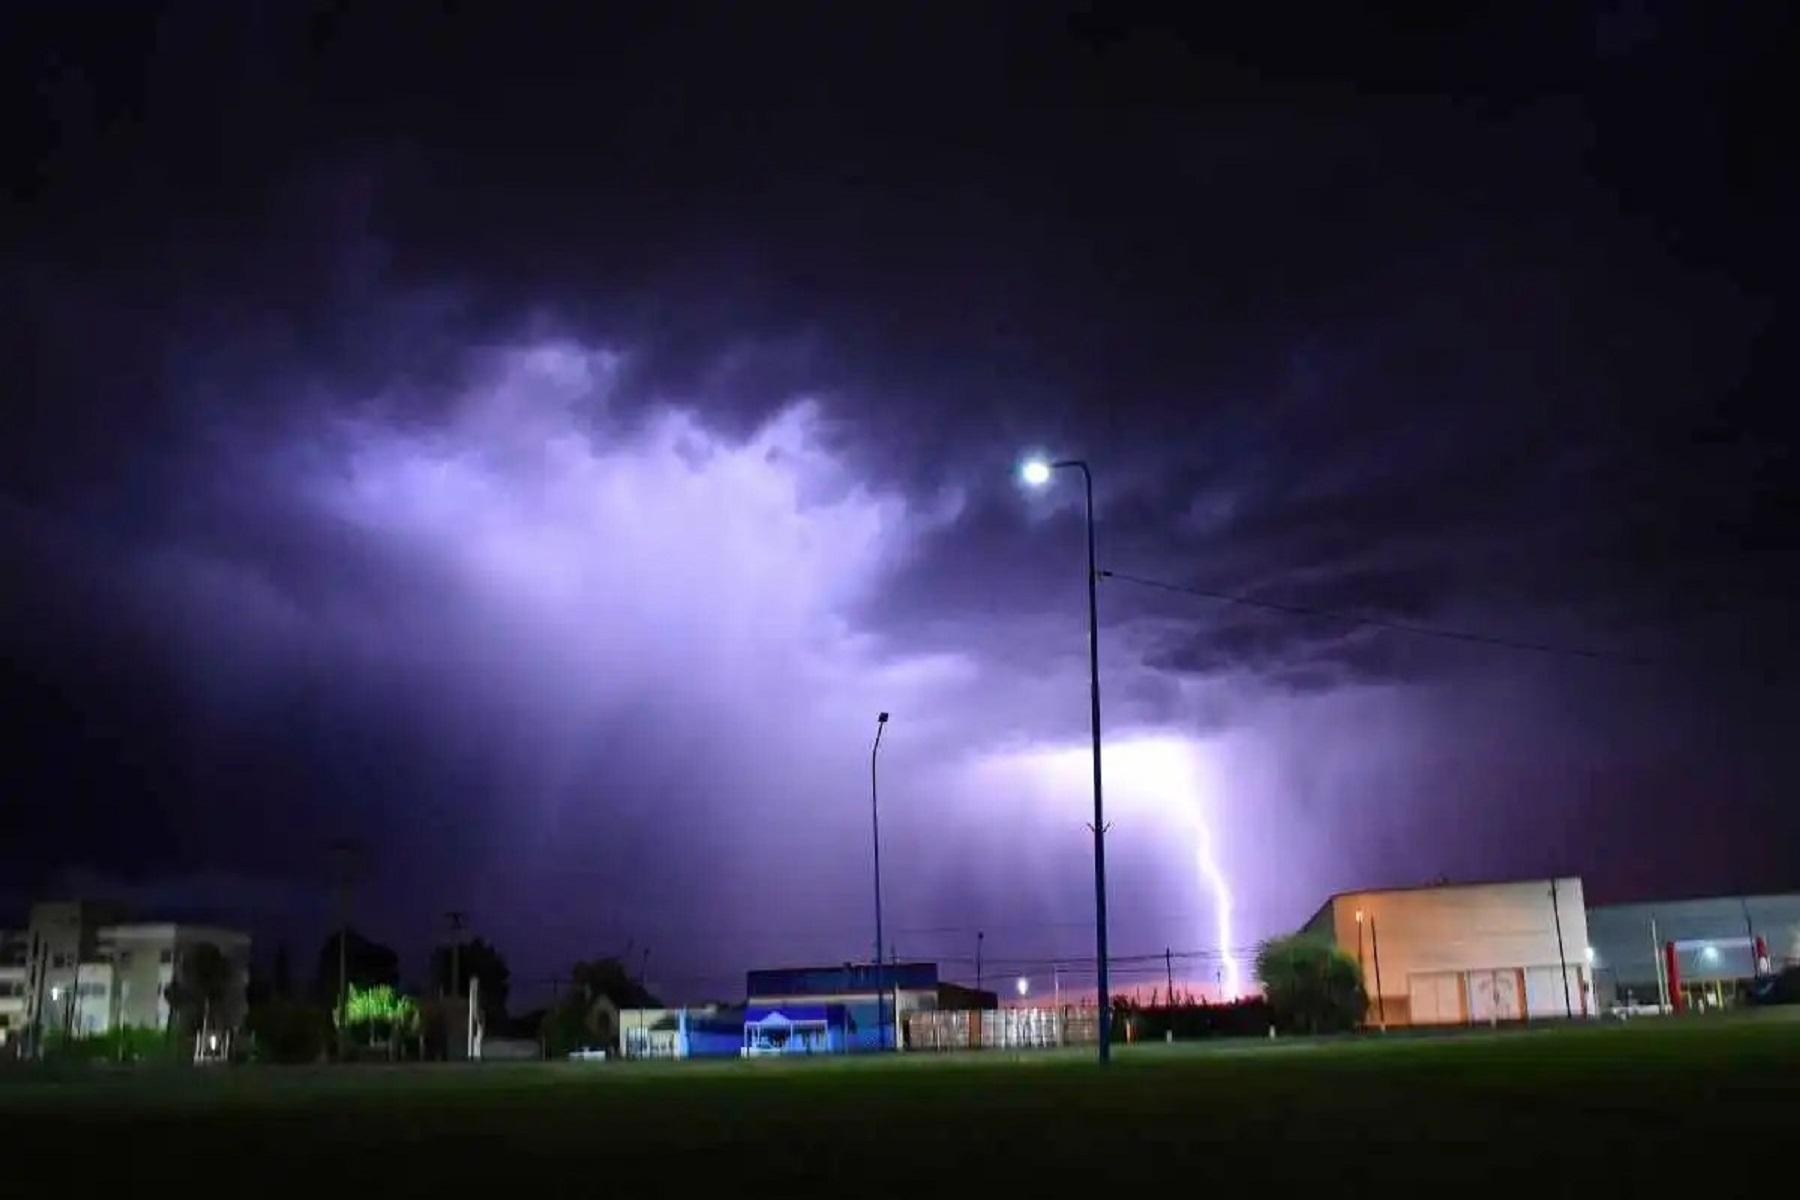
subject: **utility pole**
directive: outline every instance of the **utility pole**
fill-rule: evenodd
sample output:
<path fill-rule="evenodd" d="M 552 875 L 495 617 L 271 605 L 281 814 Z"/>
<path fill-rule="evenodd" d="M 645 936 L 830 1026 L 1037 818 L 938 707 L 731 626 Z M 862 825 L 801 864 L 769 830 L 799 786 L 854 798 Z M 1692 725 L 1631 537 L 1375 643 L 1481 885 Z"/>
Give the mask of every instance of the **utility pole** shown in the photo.
<path fill-rule="evenodd" d="M 1165 973 L 1166 991 L 1171 1008 L 1173 1005 L 1172 950 L 1171 948 L 1165 947 Z"/>
<path fill-rule="evenodd" d="M 448 925 L 450 939 L 449 972 L 449 989 L 451 997 L 460 998 L 462 994 L 462 983 L 460 969 L 460 954 L 463 932 L 466 926 L 466 912 L 459 910 L 451 910 L 445 914 Z"/>
<path fill-rule="evenodd" d="M 358 843 L 351 839 L 340 839 L 331 845 L 336 871 L 336 898 L 339 922 L 338 937 L 338 989 L 336 1010 L 339 1058 L 341 1062 L 346 1057 L 348 1042 L 347 1019 L 348 984 L 348 956 L 347 952 L 352 893 L 360 857 Z"/>
<path fill-rule="evenodd" d="M 1550 891 L 1559 957 L 1559 966 L 1565 998 L 1566 1018 L 1573 1019 L 1572 998 L 1568 978 L 1566 956 L 1560 914 L 1557 880 L 1553 877 L 1550 882 Z"/>
<path fill-rule="evenodd" d="M 1385 1033 L 1385 1001 L 1382 988 L 1378 933 L 1375 917 L 1372 912 L 1368 918 L 1376 987 L 1376 1002 L 1378 1018 L 1381 1030 Z"/>

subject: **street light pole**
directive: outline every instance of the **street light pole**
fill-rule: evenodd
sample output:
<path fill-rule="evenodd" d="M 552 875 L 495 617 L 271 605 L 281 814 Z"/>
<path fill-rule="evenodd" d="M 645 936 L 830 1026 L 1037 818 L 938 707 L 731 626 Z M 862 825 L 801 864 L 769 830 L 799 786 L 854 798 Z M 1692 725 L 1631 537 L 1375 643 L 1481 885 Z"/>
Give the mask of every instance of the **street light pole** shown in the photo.
<path fill-rule="evenodd" d="M 1092 472 L 1084 460 L 1062 460 L 1050 463 L 1032 462 L 1025 465 L 1023 475 L 1026 482 L 1038 486 L 1046 483 L 1054 469 L 1078 469 L 1083 477 L 1086 526 L 1090 688 L 1090 714 L 1092 749 L 1094 869 L 1097 977 L 1098 1057 L 1102 1065 L 1110 1062 L 1111 1014 L 1110 1010 L 1105 863 L 1105 834 L 1102 769 L 1102 736 L 1098 648 L 1097 590 L 1098 573 L 1095 542 L 1095 520 Z"/>
<path fill-rule="evenodd" d="M 1365 914 L 1361 908 L 1355 910 L 1354 917 L 1357 928 L 1358 950 L 1357 957 L 1360 979 L 1363 984 L 1365 995 L 1365 1009 L 1361 1017 L 1361 1024 L 1366 1025 L 1367 1016 L 1368 984 L 1364 952 L 1364 930 Z"/>
<path fill-rule="evenodd" d="M 876 970 L 875 987 L 877 999 L 877 1021 L 878 1049 L 886 1050 L 886 1016 L 885 973 L 883 969 L 883 929 L 878 790 L 878 755 L 882 734 L 890 715 L 884 711 L 878 714 L 876 731 L 871 752 L 871 802 L 873 857 L 875 937 L 874 946 L 874 961 Z"/>

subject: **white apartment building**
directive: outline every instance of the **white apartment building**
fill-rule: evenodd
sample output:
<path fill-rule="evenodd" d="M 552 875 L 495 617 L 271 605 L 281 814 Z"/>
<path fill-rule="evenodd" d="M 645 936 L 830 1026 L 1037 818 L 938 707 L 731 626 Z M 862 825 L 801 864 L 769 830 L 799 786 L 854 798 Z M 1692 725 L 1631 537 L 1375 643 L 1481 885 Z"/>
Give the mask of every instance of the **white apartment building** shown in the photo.
<path fill-rule="evenodd" d="M 9 1055 L 19 1040 L 25 1024 L 25 1007 L 28 942 L 25 934 L 0 931 L 0 1056 Z"/>
<path fill-rule="evenodd" d="M 234 967 L 234 982 L 224 1011 L 213 1014 L 213 1025 L 229 1030 L 241 1022 L 244 1013 L 250 950 L 250 936 L 234 930 L 189 924 L 129 922 L 117 907 L 80 902 L 50 902 L 33 905 L 27 931 L 0 935 L 0 1047 L 11 1048 L 34 1031 L 92 1035 L 123 1027 L 166 1029 L 170 1019 L 167 991 L 180 970 L 183 956 L 202 943 L 215 945 Z"/>

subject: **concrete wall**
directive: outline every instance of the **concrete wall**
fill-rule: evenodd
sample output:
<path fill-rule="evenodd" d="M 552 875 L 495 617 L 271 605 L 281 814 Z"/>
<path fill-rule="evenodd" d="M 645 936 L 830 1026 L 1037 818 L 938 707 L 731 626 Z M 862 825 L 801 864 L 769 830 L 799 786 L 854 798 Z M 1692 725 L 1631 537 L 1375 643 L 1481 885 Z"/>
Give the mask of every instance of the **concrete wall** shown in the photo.
<path fill-rule="evenodd" d="M 1566 878 L 1553 881 L 1542 880 L 1351 893 L 1334 897 L 1307 928 L 1330 935 L 1342 949 L 1359 957 L 1371 997 L 1371 1020 L 1390 1024 L 1444 1024 L 1592 1015 L 1587 966 L 1588 925 L 1581 880 Z"/>

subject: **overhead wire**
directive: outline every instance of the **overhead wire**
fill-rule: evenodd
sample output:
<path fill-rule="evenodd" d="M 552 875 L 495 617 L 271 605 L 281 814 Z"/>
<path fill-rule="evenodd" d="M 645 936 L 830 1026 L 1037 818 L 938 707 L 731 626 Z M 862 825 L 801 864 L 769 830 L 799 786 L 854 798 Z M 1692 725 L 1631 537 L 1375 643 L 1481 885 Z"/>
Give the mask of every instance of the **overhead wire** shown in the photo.
<path fill-rule="evenodd" d="M 1290 616 L 1337 621 L 1418 637 L 1454 641 L 1493 648 L 1639 666 L 1655 665 L 1652 659 L 1587 648 L 1552 645 L 1436 626 L 1400 622 L 1334 610 L 1258 599 L 1237 594 L 1196 587 L 1102 568 L 1097 574 L 1102 578 L 1132 585 Z"/>

